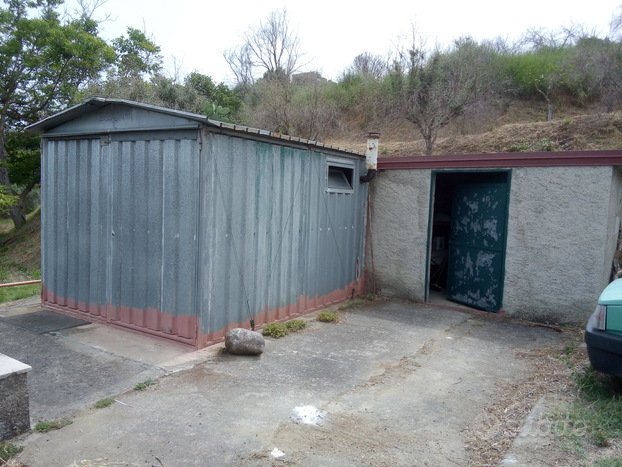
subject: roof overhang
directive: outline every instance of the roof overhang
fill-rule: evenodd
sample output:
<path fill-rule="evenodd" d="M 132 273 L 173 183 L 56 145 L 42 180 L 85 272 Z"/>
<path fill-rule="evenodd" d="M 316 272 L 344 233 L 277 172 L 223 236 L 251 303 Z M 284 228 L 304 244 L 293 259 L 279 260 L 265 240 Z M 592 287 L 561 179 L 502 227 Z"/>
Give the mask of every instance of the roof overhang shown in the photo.
<path fill-rule="evenodd" d="M 536 152 L 450 155 L 378 158 L 378 170 L 427 169 L 475 169 L 525 167 L 553 167 L 576 166 L 622 166 L 622 150 L 601 150 L 595 151 Z"/>

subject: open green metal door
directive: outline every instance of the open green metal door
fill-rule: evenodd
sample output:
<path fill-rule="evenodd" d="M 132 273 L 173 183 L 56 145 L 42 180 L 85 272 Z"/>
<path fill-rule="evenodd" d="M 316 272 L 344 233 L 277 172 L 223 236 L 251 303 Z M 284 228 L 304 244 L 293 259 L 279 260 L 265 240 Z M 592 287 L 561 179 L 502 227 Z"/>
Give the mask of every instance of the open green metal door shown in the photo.
<path fill-rule="evenodd" d="M 502 305 L 507 213 L 507 183 L 480 183 L 478 184 L 463 184 L 455 186 L 453 195 L 447 283 L 447 299 L 489 311 L 498 311 Z"/>

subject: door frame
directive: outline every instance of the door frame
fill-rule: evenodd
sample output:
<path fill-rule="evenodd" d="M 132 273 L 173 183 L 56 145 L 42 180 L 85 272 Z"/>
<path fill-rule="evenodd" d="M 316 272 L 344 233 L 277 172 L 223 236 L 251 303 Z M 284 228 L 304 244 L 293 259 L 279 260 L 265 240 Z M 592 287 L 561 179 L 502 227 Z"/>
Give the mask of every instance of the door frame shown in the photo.
<path fill-rule="evenodd" d="M 504 247 L 502 253 L 501 284 L 500 291 L 500 311 L 503 306 L 503 301 L 505 281 L 505 270 L 509 219 L 509 215 L 511 192 L 511 182 L 512 168 L 504 169 L 433 169 L 431 172 L 430 195 L 428 218 L 428 226 L 426 248 L 425 277 L 424 300 L 427 304 L 429 300 L 430 278 L 430 265 L 432 246 L 432 240 L 435 198 L 437 185 L 436 180 L 437 175 L 442 174 L 455 174 L 462 173 L 467 174 L 498 173 L 505 174 L 507 186 L 506 199 L 506 216 L 502 235 L 504 236 Z"/>

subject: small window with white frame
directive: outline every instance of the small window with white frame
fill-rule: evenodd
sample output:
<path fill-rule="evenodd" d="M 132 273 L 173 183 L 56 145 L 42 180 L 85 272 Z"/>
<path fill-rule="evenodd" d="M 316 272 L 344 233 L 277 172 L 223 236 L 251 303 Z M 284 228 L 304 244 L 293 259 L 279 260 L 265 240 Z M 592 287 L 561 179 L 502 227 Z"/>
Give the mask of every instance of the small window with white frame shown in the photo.
<path fill-rule="evenodd" d="M 326 163 L 326 192 L 331 193 L 353 193 L 354 191 L 353 185 L 354 177 L 354 163 L 347 160 L 332 160 L 328 159 Z"/>

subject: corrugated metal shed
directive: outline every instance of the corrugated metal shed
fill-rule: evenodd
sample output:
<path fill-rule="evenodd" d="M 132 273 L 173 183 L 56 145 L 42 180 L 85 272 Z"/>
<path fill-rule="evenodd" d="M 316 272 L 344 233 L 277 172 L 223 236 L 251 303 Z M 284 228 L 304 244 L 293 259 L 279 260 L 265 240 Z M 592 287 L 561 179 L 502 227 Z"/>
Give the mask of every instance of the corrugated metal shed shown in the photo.
<path fill-rule="evenodd" d="M 116 324 L 202 347 L 222 339 L 229 328 L 249 325 L 252 316 L 256 326 L 295 316 L 363 292 L 364 239 L 367 186 L 357 181 L 366 172 L 363 154 L 311 141 L 209 120 L 202 116 L 122 100 L 94 98 L 28 127 L 42 135 L 42 299 L 44 307 L 91 320 Z M 331 175 L 337 174 L 350 185 L 331 187 Z"/>

